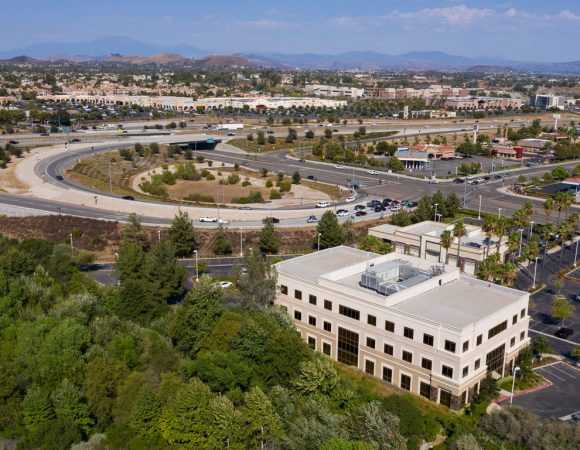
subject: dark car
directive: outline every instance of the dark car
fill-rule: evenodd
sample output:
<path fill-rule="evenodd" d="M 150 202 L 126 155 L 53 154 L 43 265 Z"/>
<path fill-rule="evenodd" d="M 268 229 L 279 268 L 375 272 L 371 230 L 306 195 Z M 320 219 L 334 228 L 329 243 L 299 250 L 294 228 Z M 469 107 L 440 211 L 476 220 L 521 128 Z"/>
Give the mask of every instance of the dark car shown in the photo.
<path fill-rule="evenodd" d="M 56 181 L 57 180 L 61 181 L 64 180 L 63 176 L 61 175 L 57 175 L 56 177 Z"/>
<path fill-rule="evenodd" d="M 355 215 L 358 216 L 363 216 L 367 215 L 367 212 L 363 210 L 360 210 L 356 211 Z"/>
<path fill-rule="evenodd" d="M 483 179 L 487 181 L 491 179 L 491 177 L 489 176 L 484 176 Z"/>
<path fill-rule="evenodd" d="M 267 134 L 272 134 L 275 132 L 271 130 L 269 130 L 268 129 Z"/>
<path fill-rule="evenodd" d="M 494 175 L 494 177 L 492 178 L 496 179 L 500 179 L 503 177 L 500 175 Z"/>
<path fill-rule="evenodd" d="M 269 222 L 276 224 L 280 222 L 280 219 L 273 217 L 268 217 L 262 220 L 264 221 L 261 222 L 266 223 L 267 221 L 271 221 Z"/>
<path fill-rule="evenodd" d="M 15 140 L 11 140 L 7 143 L 14 145 L 18 144 L 20 142 Z"/>
<path fill-rule="evenodd" d="M 133 201 L 136 199 L 133 196 L 129 195 L 126 195 L 121 197 L 123 198 L 121 199 Z"/>
<path fill-rule="evenodd" d="M 455 178 L 453 181 L 454 183 L 459 184 L 464 183 L 465 180 L 464 180 L 460 178 Z"/>
<path fill-rule="evenodd" d="M 391 204 L 392 200 L 393 199 L 387 198 L 386 198 L 382 201 L 382 205 L 385 206 L 389 206 Z"/>
<path fill-rule="evenodd" d="M 374 200 L 369 201 L 367 204 L 368 207 L 374 208 L 382 205 L 381 201 L 379 200 L 374 199 Z"/>
<path fill-rule="evenodd" d="M 407 205 L 408 208 L 413 208 L 418 206 L 418 202 L 414 201 L 409 201 Z"/>
<path fill-rule="evenodd" d="M 226 135 L 228 136 L 235 136 L 236 134 L 232 132 L 231 132 Z"/>
<path fill-rule="evenodd" d="M 570 328 L 565 327 L 561 327 L 557 332 L 556 330 L 555 336 L 556 336 L 562 339 L 567 339 L 574 334 L 574 330 Z"/>
<path fill-rule="evenodd" d="M 316 177 L 313 175 L 309 175 L 308 174 L 307 179 L 312 180 L 316 180 Z"/>
<path fill-rule="evenodd" d="M 386 210 L 386 208 L 385 207 L 381 205 L 378 205 L 374 207 L 374 211 L 377 212 L 382 212 Z"/>
<path fill-rule="evenodd" d="M 252 210 L 252 207 L 248 206 L 243 206 L 238 209 L 240 210 Z"/>
<path fill-rule="evenodd" d="M 356 205 L 354 208 L 355 211 L 362 211 L 366 209 L 367 208 L 363 205 Z"/>
<path fill-rule="evenodd" d="M 81 142 L 81 140 L 77 138 L 75 138 L 70 141 L 72 143 L 76 143 Z"/>

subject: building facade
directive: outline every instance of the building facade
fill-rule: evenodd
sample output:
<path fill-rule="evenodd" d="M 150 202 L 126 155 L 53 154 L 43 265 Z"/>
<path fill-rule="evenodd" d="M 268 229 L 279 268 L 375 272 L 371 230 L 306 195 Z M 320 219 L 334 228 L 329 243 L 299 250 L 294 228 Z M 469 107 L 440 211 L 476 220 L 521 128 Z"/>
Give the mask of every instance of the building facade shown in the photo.
<path fill-rule="evenodd" d="M 313 348 L 344 364 L 352 366 L 403 389 L 455 409 L 469 402 L 478 391 L 482 380 L 492 371 L 501 377 L 509 373 L 520 350 L 529 344 L 527 307 L 529 294 L 462 276 L 457 268 L 432 263 L 418 258 L 396 254 L 378 255 L 346 247 L 336 247 L 276 264 L 278 276 L 277 304 L 287 311 L 304 340 Z"/>

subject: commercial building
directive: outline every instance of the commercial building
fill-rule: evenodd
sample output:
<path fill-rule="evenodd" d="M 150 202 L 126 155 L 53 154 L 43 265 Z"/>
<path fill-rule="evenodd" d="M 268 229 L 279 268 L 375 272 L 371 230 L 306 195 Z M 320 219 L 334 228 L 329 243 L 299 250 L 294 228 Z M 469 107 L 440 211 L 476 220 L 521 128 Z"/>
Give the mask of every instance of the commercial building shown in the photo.
<path fill-rule="evenodd" d="M 522 160 L 524 153 L 524 148 L 520 146 L 513 146 L 493 145 L 491 152 L 492 153 L 492 157 L 496 158 L 507 159 L 517 159 Z"/>
<path fill-rule="evenodd" d="M 338 86 L 334 86 L 314 84 L 310 84 L 305 86 L 305 90 L 309 95 L 331 97 L 340 97 L 359 98 L 365 96 L 365 89 L 361 88 Z"/>
<path fill-rule="evenodd" d="M 468 89 L 454 87 L 443 85 L 432 85 L 428 88 L 421 89 L 409 88 L 382 88 L 368 89 L 368 96 L 384 99 L 404 99 L 423 98 L 428 100 L 437 98 L 457 96 L 463 96 L 468 94 Z"/>
<path fill-rule="evenodd" d="M 404 164 L 406 169 L 415 170 L 423 170 L 433 161 L 437 160 L 452 159 L 455 155 L 455 148 L 450 146 L 430 144 L 420 144 L 418 145 L 397 148 L 399 149 L 393 154 Z"/>
<path fill-rule="evenodd" d="M 313 348 L 344 364 L 356 367 L 370 375 L 441 404 L 457 409 L 471 400 L 479 390 L 481 381 L 491 372 L 500 377 L 509 373 L 520 350 L 529 344 L 527 310 L 529 294 L 460 275 L 458 268 L 411 256 L 394 253 L 379 255 L 341 246 L 303 256 L 276 264 L 278 275 L 278 288 L 276 303 L 286 310 L 305 341 Z"/>
<path fill-rule="evenodd" d="M 519 98 L 487 97 L 465 96 L 467 97 L 450 97 L 445 100 L 444 107 L 460 110 L 475 110 L 498 109 L 520 109 L 523 105 L 523 100 Z"/>
<path fill-rule="evenodd" d="M 527 151 L 542 151 L 553 145 L 555 143 L 552 141 L 547 139 L 531 138 L 525 138 L 527 139 L 522 139 L 518 141 L 518 146 L 523 147 Z"/>
<path fill-rule="evenodd" d="M 546 109 L 554 108 L 563 109 L 565 108 L 566 98 L 561 96 L 556 96 L 552 94 L 536 94 L 534 101 L 534 106 Z"/>
<path fill-rule="evenodd" d="M 395 253 L 414 256 L 434 262 L 442 263 L 446 262 L 452 266 L 457 266 L 457 253 L 458 241 L 456 237 L 448 250 L 442 247 L 440 236 L 446 230 L 453 231 L 454 225 L 431 221 L 426 221 L 403 227 L 387 224 L 380 225 L 369 229 L 369 235 L 377 237 L 392 244 Z M 506 239 L 502 240 L 499 249 L 497 248 L 498 238 L 486 236 L 481 227 L 465 224 L 466 236 L 462 237 L 459 247 L 459 266 L 462 271 L 469 274 L 474 274 L 478 267 L 489 255 L 499 251 L 503 261 L 508 250 Z"/>

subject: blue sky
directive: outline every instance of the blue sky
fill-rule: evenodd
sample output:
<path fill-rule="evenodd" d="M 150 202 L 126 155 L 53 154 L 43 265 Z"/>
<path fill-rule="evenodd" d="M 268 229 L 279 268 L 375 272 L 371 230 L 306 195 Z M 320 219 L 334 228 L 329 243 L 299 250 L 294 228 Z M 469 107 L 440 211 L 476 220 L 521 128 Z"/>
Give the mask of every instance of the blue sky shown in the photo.
<path fill-rule="evenodd" d="M 549 61 L 580 60 L 580 0 L 288 0 L 284 1 L 232 0 L 115 0 L 101 0 L 94 2 L 61 0 L 50 2 L 43 0 L 28 0 L 22 3 L 6 1 L 2 9 L 2 26 L 0 30 L 0 51 L 42 42 L 81 42 L 104 36 L 123 36 L 158 44 L 186 44 L 215 52 L 226 53 L 255 51 L 292 53 L 309 52 L 337 53 L 355 50 L 370 50 L 392 54 L 414 51 L 436 50 L 461 55 L 497 55 L 520 60 Z"/>

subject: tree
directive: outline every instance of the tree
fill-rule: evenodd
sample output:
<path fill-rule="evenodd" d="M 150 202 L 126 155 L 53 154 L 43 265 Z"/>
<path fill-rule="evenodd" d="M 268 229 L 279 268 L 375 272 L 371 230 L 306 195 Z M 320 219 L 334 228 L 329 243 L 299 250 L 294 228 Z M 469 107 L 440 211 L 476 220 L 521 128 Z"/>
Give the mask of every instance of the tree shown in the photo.
<path fill-rule="evenodd" d="M 303 395 L 310 396 L 318 394 L 322 395 L 329 396 L 333 390 L 339 383 L 340 377 L 335 369 L 331 359 L 317 352 L 314 358 L 301 362 L 298 376 L 291 382 L 295 389 Z"/>
<path fill-rule="evenodd" d="M 327 210 L 323 215 L 317 225 L 316 234 L 315 245 L 317 245 L 318 237 L 320 238 L 320 249 L 324 249 L 341 245 L 344 241 L 344 231 L 338 222 L 336 215 L 331 210 Z"/>
<path fill-rule="evenodd" d="M 192 255 L 194 250 L 198 248 L 198 238 L 196 230 L 194 228 L 187 212 L 180 211 L 174 218 L 169 233 L 171 241 L 175 249 L 176 256 L 181 257 L 188 257 Z"/>
<path fill-rule="evenodd" d="M 275 230 L 275 227 L 271 219 L 266 219 L 264 225 L 261 230 L 259 246 L 262 253 L 277 254 L 280 244 L 280 240 Z"/>
<path fill-rule="evenodd" d="M 276 291 L 276 273 L 271 264 L 256 251 L 250 250 L 244 255 L 244 265 L 247 271 L 236 276 L 238 280 L 238 288 L 244 295 L 246 304 L 251 305 L 269 305 L 274 302 Z"/>
<path fill-rule="evenodd" d="M 292 176 L 292 184 L 299 185 L 301 181 L 301 176 L 299 172 L 299 171 L 295 170 Z"/>
<path fill-rule="evenodd" d="M 79 390 L 72 382 L 65 378 L 61 383 L 57 389 L 52 395 L 52 399 L 54 403 L 56 415 L 59 419 L 69 421 L 75 424 L 87 435 L 89 434 L 93 421 L 90 416 L 89 409 L 86 403 L 82 402 Z"/>
<path fill-rule="evenodd" d="M 564 326 L 564 321 L 574 313 L 574 306 L 563 297 L 558 296 L 553 300 L 552 304 L 551 315 L 556 319 L 561 321 L 562 326 Z"/>
<path fill-rule="evenodd" d="M 453 231 L 453 236 L 457 238 L 458 239 L 457 246 L 457 267 L 461 267 L 460 260 L 460 256 L 461 238 L 467 235 L 467 231 L 463 222 L 464 221 L 460 221 L 455 224 Z"/>
<path fill-rule="evenodd" d="M 213 251 L 216 255 L 226 255 L 232 253 L 232 245 L 230 237 L 221 224 L 220 224 L 215 235 L 214 240 L 212 247 Z"/>
<path fill-rule="evenodd" d="M 259 387 L 253 387 L 250 391 L 245 394 L 245 406 L 243 414 L 245 421 L 244 427 L 246 435 L 244 441 L 253 448 L 257 448 L 274 447 L 276 442 L 283 434 L 282 422 L 273 407 L 269 399 Z"/>
<path fill-rule="evenodd" d="M 123 242 L 131 242 L 135 243 L 139 245 L 146 251 L 149 247 L 149 242 L 147 234 L 142 228 L 141 221 L 140 217 L 134 213 L 129 214 L 127 223 L 123 229 L 122 236 L 123 234 Z"/>
<path fill-rule="evenodd" d="M 178 263 L 175 254 L 175 250 L 171 242 L 167 241 L 161 241 L 153 247 L 147 255 L 143 267 L 143 278 L 147 283 L 146 285 L 154 298 L 162 304 L 171 298 L 178 296 L 183 290 L 183 285 L 186 275 L 185 267 Z"/>
<path fill-rule="evenodd" d="M 26 427 L 29 431 L 33 431 L 41 425 L 50 421 L 55 415 L 47 393 L 39 386 L 34 386 L 28 390 L 22 402 L 22 411 L 24 423 Z"/>
<path fill-rule="evenodd" d="M 375 448 L 381 450 L 396 450 L 406 448 L 405 439 L 399 434 L 399 419 L 395 415 L 383 408 L 379 401 L 374 400 L 370 402 L 364 403 L 353 409 L 348 415 L 347 427 L 352 439 L 359 439 L 369 443 Z"/>
<path fill-rule="evenodd" d="M 113 407 L 116 401 L 118 388 L 126 377 L 128 372 L 126 366 L 119 362 L 110 362 L 101 357 L 97 357 L 91 361 L 86 365 L 85 394 L 90 408 L 97 419 L 99 426 L 106 427 L 112 420 Z"/>
<path fill-rule="evenodd" d="M 448 264 L 449 258 L 449 249 L 451 246 L 453 242 L 453 236 L 450 230 L 445 230 L 441 233 L 440 238 L 440 247 L 441 249 L 445 249 L 445 264 Z M 441 262 L 440 259 L 442 258 L 439 258 L 439 262 Z"/>
<path fill-rule="evenodd" d="M 391 156 L 388 161 L 386 167 L 394 172 L 399 172 L 404 171 L 405 167 L 402 161 L 400 160 L 395 156 Z"/>
<path fill-rule="evenodd" d="M 379 254 L 384 254 L 392 252 L 392 245 L 375 236 L 367 235 L 359 243 L 358 248 L 362 250 L 368 251 Z"/>

